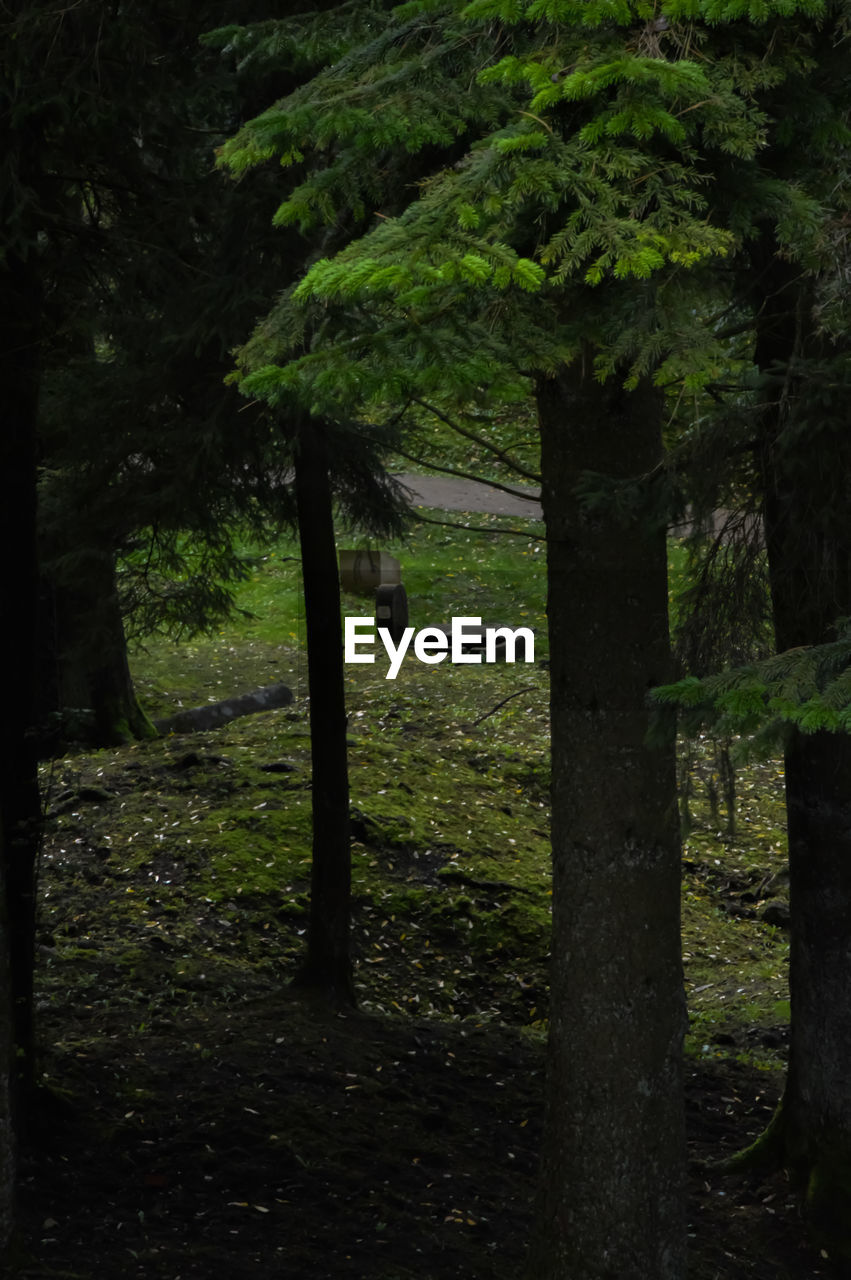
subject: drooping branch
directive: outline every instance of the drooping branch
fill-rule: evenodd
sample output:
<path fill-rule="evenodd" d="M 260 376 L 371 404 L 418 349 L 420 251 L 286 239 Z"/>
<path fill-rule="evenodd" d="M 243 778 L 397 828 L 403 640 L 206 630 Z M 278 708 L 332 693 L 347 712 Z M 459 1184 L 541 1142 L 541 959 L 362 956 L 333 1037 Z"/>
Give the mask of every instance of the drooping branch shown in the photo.
<path fill-rule="evenodd" d="M 420 522 L 467 531 L 522 537 L 531 541 L 547 542 L 546 536 L 516 529 L 499 527 L 493 528 L 450 521 L 444 521 L 419 515 L 415 518 Z"/>
<path fill-rule="evenodd" d="M 525 467 L 514 458 L 484 437 L 448 417 L 445 413 L 422 399 L 414 396 L 410 400 L 441 420 L 454 431 L 482 447 L 499 459 L 503 464 L 516 473 L 536 483 L 541 484 L 541 475 Z M 493 483 L 488 480 L 483 483 Z"/>
<path fill-rule="evenodd" d="M 413 463 L 426 467 L 430 470 L 449 475 L 459 479 L 464 479 L 488 486 L 512 496 L 530 501 L 539 502 L 539 494 L 530 494 L 470 472 L 462 471 L 456 468 L 443 466 L 409 453 L 400 448 L 396 447 L 395 452 Z"/>

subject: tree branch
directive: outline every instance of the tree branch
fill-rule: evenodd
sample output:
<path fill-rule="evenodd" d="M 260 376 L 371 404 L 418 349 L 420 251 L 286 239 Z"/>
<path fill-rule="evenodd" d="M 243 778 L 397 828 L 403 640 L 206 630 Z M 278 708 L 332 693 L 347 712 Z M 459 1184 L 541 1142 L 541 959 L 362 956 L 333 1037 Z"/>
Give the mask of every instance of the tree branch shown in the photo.
<path fill-rule="evenodd" d="M 487 450 L 502 461 L 509 469 L 539 484 L 543 481 L 540 474 L 527 469 L 504 451 L 476 433 L 452 420 L 440 410 L 417 397 L 411 397 L 411 402 L 417 404 L 437 417 L 453 430 Z"/>
<path fill-rule="evenodd" d="M 522 537 L 530 541 L 547 542 L 547 536 L 510 528 L 480 526 L 440 520 L 423 516 L 418 514 L 415 519 L 419 522 L 459 529 L 463 531 L 470 531 Z"/>
<path fill-rule="evenodd" d="M 466 479 L 506 493 L 511 496 L 535 502 L 539 501 L 538 495 L 526 493 L 496 481 L 490 480 L 474 474 L 437 464 L 408 453 L 400 448 L 395 447 L 394 451 L 406 459 L 431 470 L 443 473 L 457 478 Z"/>
<path fill-rule="evenodd" d="M 509 701 L 522 694 L 535 691 L 535 686 L 526 686 L 512 693 L 503 699 L 487 712 L 480 716 L 472 722 L 474 727 L 480 724 L 484 719 L 488 718 L 492 715 Z"/>

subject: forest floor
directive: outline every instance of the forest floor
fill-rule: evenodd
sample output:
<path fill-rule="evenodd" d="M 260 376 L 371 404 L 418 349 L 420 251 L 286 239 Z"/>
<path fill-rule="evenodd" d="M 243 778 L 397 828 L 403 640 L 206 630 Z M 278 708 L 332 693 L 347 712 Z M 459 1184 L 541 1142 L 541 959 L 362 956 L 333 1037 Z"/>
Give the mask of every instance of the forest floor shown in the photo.
<path fill-rule="evenodd" d="M 133 659 L 137 686 L 153 716 L 284 679 L 297 691 L 294 706 L 246 718 L 219 730 L 63 757 L 45 768 L 48 822 L 41 866 L 37 994 L 43 1101 L 21 1160 L 21 1276 L 90 1280 L 314 1277 L 318 1280 L 518 1280 L 530 1231 L 542 1118 L 549 899 L 546 656 L 519 669 L 426 668 L 408 659 L 395 683 L 377 666 L 351 670 L 348 694 L 354 847 L 353 949 L 360 1008 L 344 1014 L 305 1004 L 288 989 L 304 946 L 309 868 L 309 750 L 295 578 L 286 545 L 259 558 L 242 603 L 252 614 L 204 641 L 152 645 Z M 724 1175 L 716 1166 L 762 1132 L 780 1096 L 788 1031 L 783 890 L 782 776 L 773 762 L 740 765 L 734 831 L 724 804 L 718 746 L 704 741 L 681 763 L 691 814 L 684 863 L 684 948 L 691 1023 L 685 1061 L 690 1157 L 689 1230 L 692 1280 L 813 1280 L 830 1272 L 804 1239 L 792 1191 L 780 1175 Z M 490 535 L 422 531 L 400 551 L 418 625 L 462 611 L 542 627 L 543 567 L 534 536 L 497 555 Z"/>
<path fill-rule="evenodd" d="M 246 902 L 241 918 L 188 896 L 167 916 L 166 888 L 156 903 L 145 871 L 129 876 L 102 852 L 88 847 L 50 879 L 51 911 L 63 923 L 42 945 L 41 1015 L 45 1106 L 22 1166 L 21 1212 L 28 1253 L 20 1275 L 111 1280 L 148 1277 L 241 1280 L 283 1276 L 375 1280 L 517 1280 L 530 1231 L 543 1097 L 543 1036 L 538 1032 L 469 1015 L 454 1021 L 372 1011 L 336 1013 L 305 1005 L 286 989 L 294 955 L 273 939 L 269 956 L 258 962 L 255 946 L 269 926 L 260 902 Z M 723 1175 L 711 1167 L 761 1133 L 777 1100 L 781 1075 L 738 1060 L 732 1052 L 685 1063 L 691 1167 L 689 1224 L 695 1280 L 806 1280 L 826 1274 L 804 1239 L 791 1192 L 781 1176 Z M 191 780 L 196 795 L 221 784 L 208 742 L 183 741 L 174 767 Z M 381 955 L 383 982 L 399 993 L 411 989 L 405 954 L 389 946 Z M 160 765 L 133 770 L 130 785 L 163 795 Z M 99 786 L 118 795 L 129 782 L 118 766 L 100 773 Z M 362 913 L 355 931 L 361 972 L 369 959 Z M 121 897 L 144 900 L 146 911 L 120 920 Z M 466 959 L 442 940 L 447 970 Z M 270 928 L 283 932 L 292 926 L 277 909 Z M 485 971 L 481 1004 L 494 1000 Z M 76 792 L 92 792 L 80 774 Z"/>
<path fill-rule="evenodd" d="M 58 1029 L 63 1038 L 46 1056 L 64 1100 L 23 1162 L 22 1215 L 30 1255 L 20 1275 L 108 1280 L 149 1277 L 239 1280 L 291 1277 L 442 1280 L 519 1280 L 529 1234 L 542 1101 L 542 1049 L 507 1027 L 470 1028 L 428 1020 L 310 1011 L 277 989 L 188 1014 L 176 1006 L 172 1023 L 153 1024 L 144 1036 L 121 1017 L 104 1018 L 95 1029 L 88 1010 L 67 1011 Z M 770 1115 L 777 1089 L 753 1069 L 726 1060 L 687 1069 L 691 1167 L 689 1221 L 692 1277 L 702 1280 L 803 1280 L 826 1275 L 802 1238 L 792 1197 L 782 1179 L 718 1175 L 702 1164 L 733 1152 L 760 1131 Z"/>

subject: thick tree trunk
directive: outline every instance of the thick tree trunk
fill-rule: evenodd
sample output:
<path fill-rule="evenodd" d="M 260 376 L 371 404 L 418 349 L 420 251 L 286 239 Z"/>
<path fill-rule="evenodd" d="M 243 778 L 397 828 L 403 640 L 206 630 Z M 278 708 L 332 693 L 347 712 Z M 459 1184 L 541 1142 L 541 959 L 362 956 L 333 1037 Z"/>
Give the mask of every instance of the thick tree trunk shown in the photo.
<path fill-rule="evenodd" d="M 7 675 L 0 724 L 0 845 L 7 928 L 0 938 L 0 949 L 8 948 L 15 1051 L 15 1089 L 18 1117 L 22 1118 L 32 1090 L 34 1075 L 33 985 L 35 914 L 35 869 L 41 831 L 41 812 L 34 733 L 36 625 L 38 572 L 36 549 L 36 429 L 40 369 L 39 352 L 41 309 L 40 275 L 34 253 L 27 260 L 9 253 L 0 278 L 0 474 L 4 488 L 0 509 L 0 546 L 3 550 L 3 589 L 0 595 L 0 669 Z M 0 1077 L 0 1143 L 5 1129 L 5 1084 Z M 0 1004 L 0 1045 L 5 1041 L 5 1004 Z M 5 1216 L 4 1185 L 0 1185 L 0 1222 Z M 7 1156 L 0 1149 L 0 1184 Z"/>
<path fill-rule="evenodd" d="M 312 766 L 313 847 L 310 916 L 307 956 L 295 983 L 318 991 L 335 1003 L 354 1004 L 350 940 L 351 859 L 341 603 L 334 530 L 332 497 L 322 423 L 307 419 L 300 426 L 295 463 L 295 483 L 305 598 Z"/>
<path fill-rule="evenodd" d="M 777 1153 L 797 1184 L 816 1243 L 828 1251 L 844 1275 L 851 1275 L 851 982 L 851 739 L 842 734 L 793 732 L 785 752 L 791 922 L 790 973 L 791 1039 L 789 1068 L 781 1108 L 760 1150 L 765 1154 Z M 762 265 L 760 279 L 768 295 L 758 314 L 755 360 L 768 381 L 761 424 L 759 457 L 764 495 L 764 518 L 777 646 L 781 650 L 831 641 L 837 618 L 851 616 L 851 452 L 845 404 L 831 400 L 826 378 L 814 381 L 803 360 L 829 361 L 835 354 L 813 335 L 810 294 L 794 267 L 776 258 Z"/>
<path fill-rule="evenodd" d="M 553 825 L 553 927 L 547 1111 L 538 1217 L 528 1274 L 536 1280 L 680 1280 L 685 1275 L 684 1132 L 681 1048 L 686 1022 L 680 947 L 680 853 L 673 742 L 648 745 L 648 690 L 669 677 L 666 544 L 663 523 L 639 516 L 627 527 L 608 506 L 591 513 L 581 507 L 575 486 L 586 469 L 617 479 L 646 476 L 661 459 L 660 398 L 647 383 L 632 393 L 594 381 L 590 350 L 558 378 L 539 383 L 538 400 L 548 544 L 548 610 L 551 662 Z"/>
<path fill-rule="evenodd" d="M 845 1264 L 840 1274 L 851 1275 L 851 1105 L 851 811 L 851 739 L 820 732 L 812 736 L 797 735 L 786 755 L 787 814 L 790 867 L 791 946 L 790 951 L 790 996 L 792 1023 L 789 1067 L 780 1116 L 784 1161 L 801 1193 L 814 1242 L 828 1252 L 835 1263 Z"/>
<path fill-rule="evenodd" d="M 137 700 L 128 663 L 125 633 L 116 583 L 114 558 L 109 550 L 92 549 L 78 552 L 74 579 L 68 582 L 57 576 L 45 587 L 40 622 L 43 669 L 46 677 L 41 687 L 39 711 L 41 750 L 61 751 L 69 740 L 98 747 L 155 737 L 158 732 Z"/>

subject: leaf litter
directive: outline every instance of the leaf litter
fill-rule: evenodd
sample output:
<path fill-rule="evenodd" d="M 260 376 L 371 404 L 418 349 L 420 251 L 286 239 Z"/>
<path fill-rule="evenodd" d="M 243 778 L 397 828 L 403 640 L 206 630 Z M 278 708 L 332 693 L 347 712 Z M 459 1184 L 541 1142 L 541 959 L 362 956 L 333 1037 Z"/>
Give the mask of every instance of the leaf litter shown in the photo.
<path fill-rule="evenodd" d="M 549 900 L 546 665 L 522 676 L 535 687 L 475 725 L 476 719 L 511 692 L 513 672 L 494 667 L 485 681 L 406 664 L 394 685 L 366 668 L 356 672 L 349 689 L 354 835 L 353 936 L 360 1009 L 342 1016 L 301 1003 L 288 988 L 305 941 L 309 876 L 309 743 L 304 702 L 218 730 L 66 758 L 50 766 L 50 813 L 40 875 L 38 1012 L 44 1106 L 22 1161 L 21 1210 L 30 1256 L 21 1274 L 170 1277 L 309 1275 L 371 1278 L 516 1277 L 530 1232 L 542 1114 Z M 785 1183 L 721 1177 L 710 1164 L 754 1139 L 770 1118 L 783 1080 L 787 937 L 758 918 L 765 891 L 784 863 L 777 765 L 748 765 L 740 774 L 739 836 L 725 837 L 706 798 L 713 756 L 696 752 L 694 822 L 685 847 L 684 941 L 692 1022 L 686 1066 L 693 1191 L 690 1214 L 694 1276 L 817 1277 L 820 1264 L 807 1249 Z M 300 654 L 269 642 L 258 622 L 248 640 L 234 633 L 186 651 L 154 652 L 139 682 L 192 706 L 199 687 L 254 688 L 265 663 L 296 673 Z"/>

